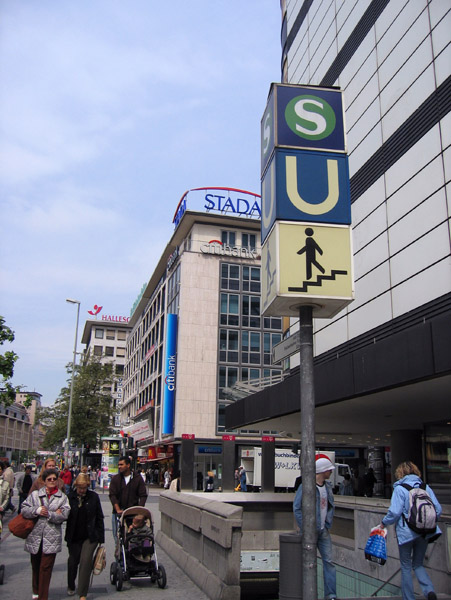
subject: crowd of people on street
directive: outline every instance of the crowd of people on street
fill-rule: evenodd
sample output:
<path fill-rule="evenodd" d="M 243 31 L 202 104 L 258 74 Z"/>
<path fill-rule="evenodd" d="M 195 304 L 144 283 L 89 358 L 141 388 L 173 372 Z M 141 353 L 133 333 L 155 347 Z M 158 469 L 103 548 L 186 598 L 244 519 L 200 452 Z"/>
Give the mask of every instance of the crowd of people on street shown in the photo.
<path fill-rule="evenodd" d="M 0 534 L 4 514 L 9 510 L 13 515 L 16 511 L 26 519 L 35 519 L 35 525 L 25 541 L 25 549 L 30 555 L 32 575 L 32 600 L 47 600 L 56 554 L 62 550 L 62 526 L 66 521 L 65 540 L 68 550 L 67 573 L 67 594 L 71 596 L 77 594 L 81 600 L 87 599 L 96 548 L 105 541 L 104 517 L 99 496 L 95 491 L 102 470 L 85 465 L 80 468 L 67 466 L 59 472 L 54 458 L 48 458 L 43 463 L 39 474 L 35 475 L 28 464 L 16 479 L 9 461 L 0 461 Z M 437 521 L 442 509 L 432 489 L 422 482 L 420 469 L 414 463 L 407 461 L 397 466 L 390 507 L 378 527 L 395 526 L 400 555 L 402 595 L 405 600 L 414 600 L 412 569 L 427 600 L 437 600 L 432 582 L 423 565 L 427 547 L 440 536 L 441 532 L 437 524 L 426 535 L 413 529 L 409 520 L 412 503 L 411 492 L 423 490 L 429 497 Z M 180 491 L 180 475 L 168 467 L 163 473 L 156 475 L 154 470 L 132 469 L 130 456 L 121 456 L 118 462 L 118 473 L 110 478 L 108 494 L 112 507 L 112 532 L 116 541 L 121 514 L 129 507 L 144 507 L 148 496 L 147 486 L 154 482 L 171 491 Z M 316 459 L 316 513 L 317 547 L 322 560 L 325 596 L 327 600 L 337 599 L 335 567 L 332 560 L 332 542 L 330 531 L 333 521 L 335 505 L 332 487 L 328 480 L 336 466 L 327 458 L 321 457 Z M 355 469 L 352 476 L 345 475 L 339 489 L 339 495 L 372 497 L 376 478 L 370 467 L 362 478 Z M 149 529 L 143 519 L 137 514 L 128 529 L 132 539 L 131 552 L 143 561 L 149 560 Z M 300 479 L 293 505 L 293 512 L 300 531 L 302 531 L 302 481 Z M 204 481 L 197 476 L 198 489 L 211 493 L 215 488 L 214 471 L 208 471 Z M 247 477 L 245 468 L 241 465 L 235 472 L 236 491 L 247 491 Z M 16 484 L 19 499 L 18 508 L 13 503 L 13 489 Z"/>

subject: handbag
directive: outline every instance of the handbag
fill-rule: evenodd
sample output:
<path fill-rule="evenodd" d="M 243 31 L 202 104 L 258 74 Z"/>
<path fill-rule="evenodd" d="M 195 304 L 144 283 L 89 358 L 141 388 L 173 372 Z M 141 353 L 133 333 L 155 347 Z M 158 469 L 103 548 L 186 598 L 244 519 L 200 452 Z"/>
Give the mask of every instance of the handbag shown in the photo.
<path fill-rule="evenodd" d="M 26 518 L 20 513 L 8 522 L 8 527 L 11 533 L 15 536 L 22 539 L 27 539 L 27 538 L 33 529 L 39 518 L 40 517 L 36 517 L 31 519 Z M 41 506 L 45 506 L 41 497 L 40 497 Z"/>
<path fill-rule="evenodd" d="M 15 536 L 22 539 L 26 539 L 29 535 L 33 529 L 38 520 L 38 517 L 31 519 L 24 518 L 21 512 L 12 519 L 8 522 L 8 527 L 11 533 Z"/>
<path fill-rule="evenodd" d="M 106 566 L 106 551 L 105 546 L 99 545 L 96 550 L 93 559 L 93 566 L 92 570 L 94 575 L 99 575 L 103 571 Z"/>
<path fill-rule="evenodd" d="M 385 528 L 376 527 L 371 529 L 370 535 L 364 549 L 365 559 L 383 566 L 387 561 L 386 543 L 387 528 Z"/>

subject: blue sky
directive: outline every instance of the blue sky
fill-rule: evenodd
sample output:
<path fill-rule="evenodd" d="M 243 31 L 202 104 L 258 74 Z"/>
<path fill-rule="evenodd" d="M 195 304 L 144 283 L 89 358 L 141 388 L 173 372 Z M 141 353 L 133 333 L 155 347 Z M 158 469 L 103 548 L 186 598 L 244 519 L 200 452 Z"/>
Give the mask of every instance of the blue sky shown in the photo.
<path fill-rule="evenodd" d="M 93 304 L 103 305 L 103 314 L 127 315 L 144 282 L 148 280 L 173 230 L 171 219 L 180 197 L 187 189 L 203 186 L 228 186 L 260 192 L 260 123 L 271 81 L 280 81 L 280 9 L 278 0 L 178 0 L 168 3 L 151 0 L 39 0 L 0 0 L 0 312 L 17 335 L 14 343 L 1 346 L 0 353 L 12 348 L 18 355 L 13 383 L 43 393 L 43 404 L 51 405 L 66 382 L 65 365 L 72 360 L 77 307 L 64 302 L 69 297 L 81 301 L 79 339 Z"/>

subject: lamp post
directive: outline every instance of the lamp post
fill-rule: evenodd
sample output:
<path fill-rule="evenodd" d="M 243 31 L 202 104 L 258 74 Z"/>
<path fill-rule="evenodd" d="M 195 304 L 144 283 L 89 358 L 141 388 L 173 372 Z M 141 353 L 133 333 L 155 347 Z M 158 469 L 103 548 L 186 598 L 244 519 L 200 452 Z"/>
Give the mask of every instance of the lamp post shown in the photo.
<path fill-rule="evenodd" d="M 70 445 L 71 423 L 72 404 L 73 398 L 74 377 L 75 371 L 76 355 L 77 345 L 78 331 L 79 319 L 80 305 L 80 301 L 72 299 L 66 299 L 66 302 L 77 305 L 77 315 L 76 322 L 75 337 L 73 359 L 73 366 L 72 371 L 70 393 L 68 413 L 66 447 L 67 465 L 68 463 Z"/>

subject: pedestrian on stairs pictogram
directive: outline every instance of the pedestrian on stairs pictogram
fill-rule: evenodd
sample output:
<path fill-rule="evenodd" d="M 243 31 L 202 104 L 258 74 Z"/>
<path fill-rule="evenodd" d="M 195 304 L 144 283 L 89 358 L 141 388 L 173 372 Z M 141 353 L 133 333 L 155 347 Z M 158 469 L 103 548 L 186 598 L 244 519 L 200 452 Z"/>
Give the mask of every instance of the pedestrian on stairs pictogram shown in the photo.
<path fill-rule="evenodd" d="M 305 230 L 306 237 L 305 240 L 305 245 L 296 252 L 299 255 L 305 254 L 306 264 L 306 279 L 301 287 L 288 286 L 288 292 L 306 292 L 310 286 L 320 287 L 325 280 L 335 280 L 338 275 L 347 275 L 348 271 L 344 270 L 332 269 L 329 274 L 325 274 L 327 270 L 317 261 L 317 254 L 323 255 L 323 250 L 318 244 L 314 238 L 314 229 L 308 226 Z M 314 267 L 322 274 L 317 276 L 316 280 L 311 281 L 313 273 L 311 268 Z"/>

